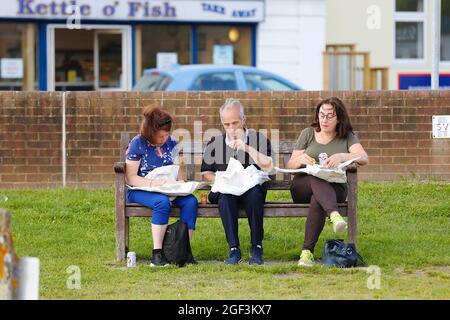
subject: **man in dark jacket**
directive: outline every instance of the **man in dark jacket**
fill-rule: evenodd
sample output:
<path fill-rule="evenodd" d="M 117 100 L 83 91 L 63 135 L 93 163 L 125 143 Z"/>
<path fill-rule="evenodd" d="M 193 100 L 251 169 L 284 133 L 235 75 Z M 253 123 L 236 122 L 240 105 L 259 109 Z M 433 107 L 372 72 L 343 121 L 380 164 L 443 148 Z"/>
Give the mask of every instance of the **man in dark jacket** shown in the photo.
<path fill-rule="evenodd" d="M 245 168 L 254 164 L 258 169 L 269 172 L 273 169 L 271 143 L 263 134 L 246 128 L 243 107 L 239 101 L 234 99 L 228 99 L 220 109 L 220 117 L 225 133 L 222 135 L 213 137 L 208 143 L 203 156 L 201 171 L 204 179 L 212 183 L 215 179 L 215 172 L 226 170 L 231 157 L 237 159 Z M 225 264 L 238 264 L 241 260 L 241 253 L 238 232 L 238 215 L 239 207 L 243 206 L 247 215 L 251 233 L 251 249 L 249 263 L 260 265 L 264 264 L 262 243 L 264 235 L 263 224 L 264 206 L 267 190 L 264 184 L 255 186 L 240 196 L 221 193 L 209 193 L 209 199 L 210 203 L 218 203 L 219 211 L 229 246 L 229 257 L 225 260 Z"/>

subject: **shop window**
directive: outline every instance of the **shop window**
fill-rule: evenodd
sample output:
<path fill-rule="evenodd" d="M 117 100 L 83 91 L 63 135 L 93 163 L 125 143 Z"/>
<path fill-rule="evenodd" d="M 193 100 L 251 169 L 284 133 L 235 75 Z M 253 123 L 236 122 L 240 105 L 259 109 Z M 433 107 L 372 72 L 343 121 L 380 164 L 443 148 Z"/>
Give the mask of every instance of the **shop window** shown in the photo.
<path fill-rule="evenodd" d="M 424 28 L 426 15 L 424 9 L 424 0 L 396 0 L 395 25 L 395 37 L 396 41 L 395 46 L 395 58 L 398 60 L 403 60 L 407 59 L 412 60 L 424 60 L 424 35 L 425 33 Z"/>
<path fill-rule="evenodd" d="M 226 64 L 251 65 L 251 27 L 243 26 L 206 26 L 198 26 L 198 63 L 203 64 Z"/>
<path fill-rule="evenodd" d="M 75 91 L 94 90 L 94 30 L 79 30 L 57 29 L 55 31 L 55 90 L 71 90 Z"/>
<path fill-rule="evenodd" d="M 36 89 L 37 82 L 36 77 L 36 57 L 35 53 L 36 41 L 36 34 L 35 25 L 31 24 L 5 23 L 0 23 L 0 90 L 32 90 Z"/>
<path fill-rule="evenodd" d="M 98 89 L 116 88 L 120 88 L 123 82 L 122 75 L 122 34 L 110 34 L 106 33 L 98 35 L 99 59 L 98 63 L 99 67 L 98 84 Z"/>
<path fill-rule="evenodd" d="M 167 66 L 174 63 L 181 64 L 187 64 L 191 63 L 191 27 L 188 25 L 169 24 L 165 25 L 145 25 L 141 26 L 142 32 L 142 68 L 145 69 L 161 67 Z M 159 57 L 159 67 L 158 64 L 158 55 Z"/>
<path fill-rule="evenodd" d="M 124 37 L 127 33 L 127 28 L 104 28 L 72 30 L 59 27 L 54 29 L 55 45 L 55 71 L 54 76 L 55 90 L 60 91 L 116 90 L 125 90 L 129 86 L 128 79 L 129 62 L 124 59 Z"/>

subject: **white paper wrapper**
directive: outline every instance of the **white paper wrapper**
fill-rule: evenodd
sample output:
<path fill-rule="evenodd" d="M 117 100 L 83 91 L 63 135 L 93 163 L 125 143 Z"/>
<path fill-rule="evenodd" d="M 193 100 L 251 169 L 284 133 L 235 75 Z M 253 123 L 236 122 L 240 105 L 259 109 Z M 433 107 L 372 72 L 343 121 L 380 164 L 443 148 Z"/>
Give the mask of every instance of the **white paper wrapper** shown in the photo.
<path fill-rule="evenodd" d="M 220 171 L 216 172 L 215 181 L 211 189 L 212 192 L 217 192 L 239 196 L 243 194 L 251 188 L 259 184 L 262 184 L 270 179 L 267 173 L 257 169 L 254 165 L 252 165 L 244 169 L 242 165 L 238 160 L 231 158 L 226 170 L 227 171 Z"/>
<path fill-rule="evenodd" d="M 172 201 L 178 196 L 186 196 L 191 194 L 198 189 L 206 185 L 206 182 L 188 181 L 189 182 L 177 181 L 179 169 L 179 165 L 170 165 L 156 168 L 150 172 L 144 177 L 147 179 L 159 179 L 166 180 L 166 184 L 161 186 L 147 187 L 138 187 L 128 186 L 129 189 L 136 190 L 141 190 L 151 192 L 156 192 L 164 194 L 170 196 Z"/>
<path fill-rule="evenodd" d="M 335 168 L 325 168 L 319 165 L 307 165 L 306 168 L 296 169 L 282 169 L 275 167 L 276 171 L 284 173 L 298 173 L 303 172 L 317 177 L 332 183 L 347 183 L 347 178 L 345 168 L 353 162 L 359 159 L 361 157 L 358 157 L 347 161 L 340 164 Z"/>

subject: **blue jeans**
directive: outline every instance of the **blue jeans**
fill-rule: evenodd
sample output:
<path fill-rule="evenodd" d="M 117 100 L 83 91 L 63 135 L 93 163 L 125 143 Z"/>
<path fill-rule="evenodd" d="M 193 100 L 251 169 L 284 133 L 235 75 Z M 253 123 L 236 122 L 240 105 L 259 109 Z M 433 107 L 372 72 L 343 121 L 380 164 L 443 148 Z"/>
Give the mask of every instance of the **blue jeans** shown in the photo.
<path fill-rule="evenodd" d="M 169 200 L 169 196 L 155 192 L 150 192 L 139 190 L 127 190 L 127 202 L 132 203 L 136 203 L 150 208 L 153 210 L 152 219 L 152 224 L 161 225 L 168 224 L 172 203 L 176 205 L 180 208 L 180 220 L 185 223 L 186 223 L 189 229 L 195 230 L 198 207 L 198 202 L 195 196 L 192 195 L 176 197 L 172 202 Z"/>

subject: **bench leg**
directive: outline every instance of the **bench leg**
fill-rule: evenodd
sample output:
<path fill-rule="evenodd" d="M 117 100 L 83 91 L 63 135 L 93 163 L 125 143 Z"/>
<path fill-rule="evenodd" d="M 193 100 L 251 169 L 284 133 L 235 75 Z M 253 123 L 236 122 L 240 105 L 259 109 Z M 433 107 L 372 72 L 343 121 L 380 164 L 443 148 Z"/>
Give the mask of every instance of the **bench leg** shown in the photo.
<path fill-rule="evenodd" d="M 350 172 L 348 175 L 349 182 L 348 209 L 348 229 L 349 243 L 354 243 L 356 246 L 357 236 L 357 195 L 358 197 L 357 190 L 357 176 L 356 172 Z"/>
<path fill-rule="evenodd" d="M 354 243 L 356 246 L 357 236 L 357 225 L 356 212 L 350 213 L 349 211 L 348 218 L 348 229 L 349 243 Z"/>
<path fill-rule="evenodd" d="M 125 199 L 124 174 L 118 174 L 116 182 L 116 196 L 115 194 L 116 204 L 115 212 L 116 214 L 116 261 L 121 261 L 125 260 L 126 255 L 126 251 L 128 230 L 128 222 L 125 216 Z"/>
<path fill-rule="evenodd" d="M 129 250 L 129 217 L 126 217 L 125 220 L 125 255 Z"/>
<path fill-rule="evenodd" d="M 126 254 L 126 242 L 125 221 L 125 217 L 121 218 L 120 218 L 116 216 L 117 220 L 116 221 L 116 261 L 121 261 L 125 260 Z"/>

